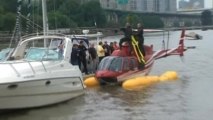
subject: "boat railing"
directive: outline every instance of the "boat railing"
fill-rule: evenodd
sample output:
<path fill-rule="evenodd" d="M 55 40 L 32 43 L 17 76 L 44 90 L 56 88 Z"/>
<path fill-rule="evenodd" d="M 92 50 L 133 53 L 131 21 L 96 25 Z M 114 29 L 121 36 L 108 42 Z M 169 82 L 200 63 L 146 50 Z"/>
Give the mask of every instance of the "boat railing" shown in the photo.
<path fill-rule="evenodd" d="M 28 34 L 24 36 L 22 36 L 20 41 L 24 41 L 26 39 L 37 36 L 43 36 L 45 35 L 42 33 L 31 33 L 33 34 Z M 66 35 L 65 34 L 57 33 L 50 33 L 52 32 L 48 33 L 44 36 L 55 36 L 65 37 Z"/>
<path fill-rule="evenodd" d="M 21 77 L 21 73 L 18 71 L 14 65 L 16 64 L 27 63 L 29 66 L 34 76 L 36 74 L 36 70 L 33 68 L 32 63 L 34 62 L 35 64 L 35 62 L 39 63 L 40 62 L 44 71 L 47 72 L 47 70 L 43 62 L 44 61 L 23 61 L 23 62 L 9 63 L 3 63 L 5 62 L 0 63 L 1 64 L 8 64 L 14 71 L 17 75 L 17 77 Z"/>

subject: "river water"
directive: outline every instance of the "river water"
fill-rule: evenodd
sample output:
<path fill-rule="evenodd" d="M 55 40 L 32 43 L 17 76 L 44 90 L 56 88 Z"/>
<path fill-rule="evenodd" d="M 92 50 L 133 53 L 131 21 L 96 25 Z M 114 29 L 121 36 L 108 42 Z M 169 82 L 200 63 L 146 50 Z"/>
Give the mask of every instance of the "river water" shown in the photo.
<path fill-rule="evenodd" d="M 6 112 L 0 114 L 0 120 L 208 120 L 213 118 L 213 82 L 212 77 L 213 63 L 211 59 L 213 59 L 213 42 L 211 34 L 213 34 L 212 30 L 205 31 L 195 30 L 191 30 L 203 36 L 203 40 L 185 40 L 185 46 L 196 46 L 196 49 L 191 49 L 186 51 L 183 58 L 176 56 L 167 57 L 156 61 L 150 74 L 153 75 L 159 75 L 167 71 L 172 70 L 176 71 L 179 75 L 179 80 L 167 82 L 160 82 L 140 90 L 134 91 L 127 91 L 119 86 L 109 86 L 86 89 L 86 94 L 66 102 L 46 107 L 24 110 Z M 162 48 L 162 41 L 164 40 L 166 44 L 169 37 L 157 36 L 145 37 L 145 44 L 153 44 L 155 50 Z M 177 46 L 179 39 L 180 31 L 170 32 L 168 47 L 170 48 Z M 114 36 L 105 38 L 102 40 L 115 40 L 120 38 Z M 192 31 L 186 31 L 187 33 Z"/>

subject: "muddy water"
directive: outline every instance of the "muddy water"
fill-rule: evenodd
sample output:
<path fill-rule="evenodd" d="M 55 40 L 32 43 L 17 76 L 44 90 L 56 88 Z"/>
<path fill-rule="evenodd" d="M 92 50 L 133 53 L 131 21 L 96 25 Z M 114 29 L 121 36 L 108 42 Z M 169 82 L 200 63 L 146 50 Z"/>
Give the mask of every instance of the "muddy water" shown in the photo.
<path fill-rule="evenodd" d="M 3 120 L 208 120 L 213 118 L 213 86 L 212 74 L 213 66 L 213 46 L 213 42 L 212 37 L 213 31 L 202 31 L 196 30 L 196 32 L 203 36 L 203 40 L 197 41 L 185 41 L 185 46 L 196 46 L 196 49 L 188 50 L 185 52 L 185 56 L 182 58 L 175 56 L 164 58 L 156 61 L 150 74 L 153 75 L 159 75 L 169 70 L 175 70 L 179 75 L 179 80 L 170 82 L 164 82 L 158 83 L 137 91 L 127 91 L 118 86 L 109 86 L 87 89 L 85 95 L 78 97 L 67 102 L 47 107 L 33 109 L 13 111 L 0 114 L 0 119 Z M 155 50 L 162 48 L 162 39 L 166 42 L 168 37 L 158 36 L 153 37 L 145 37 L 145 44 L 153 44 Z M 170 32 L 168 47 L 175 47 L 178 43 L 178 38 L 180 34 L 180 31 Z M 105 38 L 102 40 L 111 40 L 113 41 L 119 38 L 114 36 Z"/>

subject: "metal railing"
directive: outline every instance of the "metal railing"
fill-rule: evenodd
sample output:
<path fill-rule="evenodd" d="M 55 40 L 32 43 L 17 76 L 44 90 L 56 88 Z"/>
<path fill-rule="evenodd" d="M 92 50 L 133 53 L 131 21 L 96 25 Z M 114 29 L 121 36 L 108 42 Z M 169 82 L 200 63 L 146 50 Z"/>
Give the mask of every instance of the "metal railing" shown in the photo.
<path fill-rule="evenodd" d="M 13 63 L 11 62 L 12 63 L 4 62 L 0 63 L 1 64 L 8 64 L 13 70 L 17 75 L 17 77 L 21 77 L 21 75 L 20 71 L 18 71 L 16 67 L 13 65 L 18 64 L 25 63 L 29 65 L 29 67 L 31 70 L 34 76 L 36 73 L 37 73 L 35 69 L 34 69 L 32 64 L 30 63 L 34 63 L 32 62 L 36 63 L 34 62 L 41 63 L 42 67 L 45 72 L 47 72 L 47 70 L 43 62 L 44 61 L 24 61 L 22 62 Z"/>
<path fill-rule="evenodd" d="M 51 36 L 56 36 L 65 37 L 65 35 L 60 33 L 55 34 L 57 33 L 47 33 L 47 35 L 45 35 L 42 33 L 31 33 L 33 34 L 29 34 L 21 37 L 21 41 L 24 41 L 26 39 L 37 36 L 48 36 L 46 37 Z"/>

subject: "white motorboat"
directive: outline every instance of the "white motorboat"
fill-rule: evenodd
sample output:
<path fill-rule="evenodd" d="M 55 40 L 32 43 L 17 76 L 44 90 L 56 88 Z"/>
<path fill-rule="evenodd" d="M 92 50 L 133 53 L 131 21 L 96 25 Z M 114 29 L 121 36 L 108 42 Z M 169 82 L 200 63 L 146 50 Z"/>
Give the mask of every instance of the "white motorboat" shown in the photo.
<path fill-rule="evenodd" d="M 12 55 L 13 60 L 8 60 L 0 63 L 0 74 L 1 72 L 0 81 L 0 109 L 15 109 L 44 106 L 61 102 L 65 101 L 80 95 L 84 94 L 84 87 L 83 81 L 82 74 L 78 66 L 74 66 L 69 63 L 72 49 L 72 42 L 70 38 L 64 36 L 48 35 L 28 37 L 20 41 L 17 47 L 14 51 Z M 59 50 L 58 45 L 63 45 L 63 49 Z"/>
<path fill-rule="evenodd" d="M 184 36 L 187 38 L 185 39 L 190 40 L 202 40 L 203 36 L 200 35 L 194 32 L 190 32 Z"/>

